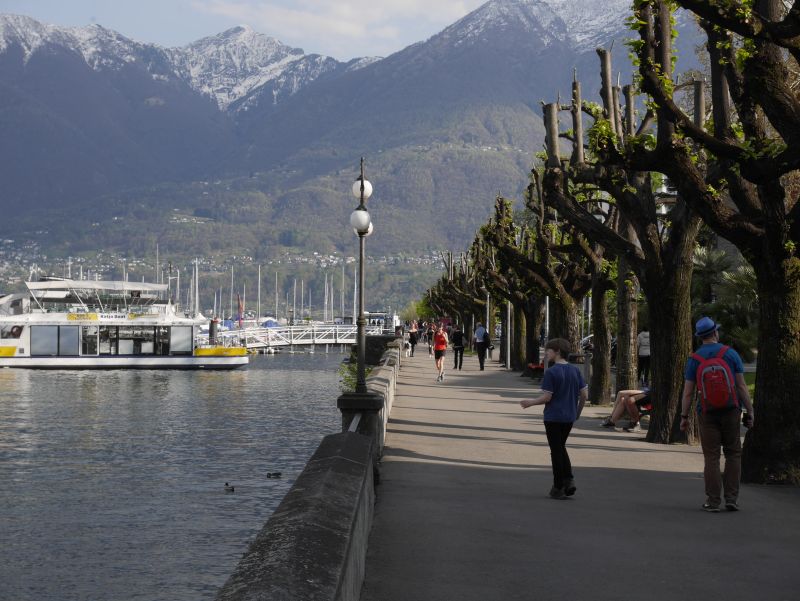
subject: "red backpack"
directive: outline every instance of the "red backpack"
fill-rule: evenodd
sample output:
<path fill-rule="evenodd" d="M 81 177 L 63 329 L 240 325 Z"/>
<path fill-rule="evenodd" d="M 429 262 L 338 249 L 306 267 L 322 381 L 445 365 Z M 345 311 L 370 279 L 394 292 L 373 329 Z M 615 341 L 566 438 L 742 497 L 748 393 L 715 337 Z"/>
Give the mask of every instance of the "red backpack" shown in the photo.
<path fill-rule="evenodd" d="M 733 373 L 729 365 L 723 358 L 729 347 L 724 345 L 714 357 L 707 359 L 694 352 L 691 357 L 699 362 L 696 372 L 696 383 L 700 398 L 703 413 L 737 407 L 739 406 L 736 394 L 736 387 Z"/>

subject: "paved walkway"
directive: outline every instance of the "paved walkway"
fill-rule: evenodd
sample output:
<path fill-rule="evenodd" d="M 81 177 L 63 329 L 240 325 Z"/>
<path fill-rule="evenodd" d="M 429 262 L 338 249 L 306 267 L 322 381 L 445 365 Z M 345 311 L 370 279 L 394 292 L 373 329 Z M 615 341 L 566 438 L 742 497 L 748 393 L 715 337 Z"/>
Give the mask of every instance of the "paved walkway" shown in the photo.
<path fill-rule="evenodd" d="M 600 418 L 609 410 L 587 407 L 568 442 L 578 489 L 575 498 L 559 502 L 546 497 L 551 483 L 549 452 L 543 430 L 541 406 L 522 411 L 517 402 L 539 391 L 530 381 L 487 362 L 486 372 L 478 371 L 476 358 L 467 358 L 463 372 L 448 371 L 444 383 L 435 383 L 433 360 L 420 351 L 414 359 L 404 359 L 389 428 L 368 555 L 362 601 L 500 601 L 518 599 L 543 601 L 664 600 L 786 601 L 800 599 L 800 489 L 744 485 L 740 497 L 741 512 L 708 514 L 699 509 L 703 502 L 702 455 L 696 447 L 645 444 L 642 435 L 608 431 L 599 427 Z"/>

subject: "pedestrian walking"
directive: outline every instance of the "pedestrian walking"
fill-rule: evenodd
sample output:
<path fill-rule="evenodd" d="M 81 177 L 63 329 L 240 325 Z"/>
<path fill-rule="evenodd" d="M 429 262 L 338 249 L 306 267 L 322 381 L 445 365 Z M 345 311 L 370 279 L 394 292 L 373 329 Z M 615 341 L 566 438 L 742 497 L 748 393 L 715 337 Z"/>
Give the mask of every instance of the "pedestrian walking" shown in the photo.
<path fill-rule="evenodd" d="M 460 325 L 456 324 L 452 334 L 451 339 L 454 355 L 454 370 L 461 370 L 463 363 L 463 357 L 465 342 L 465 338 Z"/>
<path fill-rule="evenodd" d="M 483 372 L 487 349 L 489 345 L 487 340 L 488 338 L 488 333 L 481 323 L 479 322 L 474 333 L 473 340 L 474 347 L 477 353 L 480 369 Z"/>
<path fill-rule="evenodd" d="M 706 500 L 701 509 L 709 512 L 719 512 L 724 497 L 725 508 L 729 511 L 737 511 L 741 468 L 741 441 L 740 422 L 742 405 L 748 411 L 743 422 L 746 427 L 752 427 L 754 423 L 754 411 L 745 380 L 742 359 L 735 350 L 719 342 L 719 326 L 710 317 L 702 317 L 696 324 L 695 334 L 703 343 L 688 359 L 685 365 L 680 427 L 683 432 L 688 428 L 689 413 L 693 395 L 698 390 L 696 408 L 699 418 L 701 445 L 704 457 L 704 476 Z M 720 470 L 721 447 L 725 457 L 724 472 Z"/>
<path fill-rule="evenodd" d="M 418 330 L 415 322 L 413 322 L 409 333 L 410 355 L 412 358 L 414 355 L 415 348 L 418 342 Z"/>
<path fill-rule="evenodd" d="M 444 330 L 444 326 L 440 324 L 433 337 L 433 341 L 435 361 L 436 368 L 438 372 L 437 381 L 444 381 L 444 359 L 448 343 L 448 336 Z"/>
<path fill-rule="evenodd" d="M 427 345 L 428 343 L 429 356 L 433 356 L 434 337 L 437 330 L 436 326 L 434 322 L 430 322 L 427 327 L 426 335 Z"/>
<path fill-rule="evenodd" d="M 638 361 L 638 380 L 643 386 L 650 382 L 650 334 L 646 325 L 637 337 Z"/>
<path fill-rule="evenodd" d="M 575 494 L 576 487 L 570 459 L 566 447 L 566 443 L 574 423 L 580 416 L 588 397 L 588 388 L 578 367 L 567 362 L 571 349 L 570 343 L 564 339 L 552 339 L 545 344 L 545 361 L 554 365 L 545 371 L 541 387 L 542 394 L 535 399 L 520 401 L 522 409 L 537 405 L 545 405 L 544 414 L 544 425 L 550 450 L 553 475 L 553 485 L 549 493 L 550 498 L 562 500 Z"/>

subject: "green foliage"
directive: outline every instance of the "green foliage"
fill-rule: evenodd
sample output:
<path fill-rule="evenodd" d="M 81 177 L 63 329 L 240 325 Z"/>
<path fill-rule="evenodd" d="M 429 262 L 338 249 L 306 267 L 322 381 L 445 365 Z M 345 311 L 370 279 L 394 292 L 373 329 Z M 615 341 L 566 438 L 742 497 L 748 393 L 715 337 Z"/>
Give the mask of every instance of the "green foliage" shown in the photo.
<path fill-rule="evenodd" d="M 582 105 L 584 110 L 588 112 L 591 115 L 593 119 L 597 120 L 602 119 L 603 115 L 603 110 L 601 106 L 597 103 L 583 100 Z"/>
<path fill-rule="evenodd" d="M 435 318 L 436 314 L 435 310 L 431 306 L 427 295 L 422 297 L 419 301 L 417 301 L 415 309 L 418 319 L 423 320 L 429 320 Z"/>
<path fill-rule="evenodd" d="M 710 250 L 700 247 L 695 251 L 692 290 L 693 318 L 698 320 L 701 315 L 711 315 L 721 326 L 721 340 L 736 349 L 746 362 L 754 359 L 753 349 L 757 347 L 758 329 L 758 299 L 755 273 L 752 266 L 745 264 L 731 271 L 732 261 L 724 251 Z"/>
<path fill-rule="evenodd" d="M 589 144 L 589 148 L 592 153 L 597 153 L 606 150 L 611 147 L 615 147 L 617 143 L 617 136 L 609 119 L 602 118 L 598 118 L 588 132 Z"/>
<path fill-rule="evenodd" d="M 756 49 L 754 40 L 748 39 L 744 39 L 742 46 L 737 49 L 735 54 L 737 67 L 741 70 L 745 69 L 747 62 L 755 55 Z"/>
<path fill-rule="evenodd" d="M 340 388 L 342 393 L 355 392 L 355 389 L 357 381 L 357 361 L 354 353 L 351 353 L 349 360 L 342 362 L 338 369 L 338 373 L 340 380 Z M 367 365 L 365 368 L 365 377 L 369 377 L 370 374 L 373 368 Z"/>

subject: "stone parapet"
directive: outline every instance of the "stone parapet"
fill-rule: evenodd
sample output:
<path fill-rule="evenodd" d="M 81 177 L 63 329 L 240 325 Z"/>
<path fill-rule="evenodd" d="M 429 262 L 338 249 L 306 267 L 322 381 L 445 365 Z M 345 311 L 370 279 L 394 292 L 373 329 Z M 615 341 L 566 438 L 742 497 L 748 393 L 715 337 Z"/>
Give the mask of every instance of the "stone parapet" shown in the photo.
<path fill-rule="evenodd" d="M 371 437 L 348 432 L 326 436 L 299 477 L 257 537 L 217 596 L 216 601 L 290 600 L 295 601 L 329 600 L 334 601 L 357 600 L 362 586 L 367 545 L 372 522 L 374 499 L 373 474 L 373 442 Z"/>
<path fill-rule="evenodd" d="M 357 433 L 348 431 L 326 436 L 292 487 L 256 538 L 216 597 L 216 601 L 358 601 L 362 587 L 368 540 L 372 524 L 375 494 L 374 487 L 378 480 L 377 463 L 383 448 L 387 423 L 394 399 L 401 354 L 399 344 L 391 339 L 381 342 L 382 353 L 367 380 L 369 394 L 364 407 L 360 408 L 358 399 L 343 394 L 339 403 L 344 413 L 362 413 L 362 421 Z"/>

